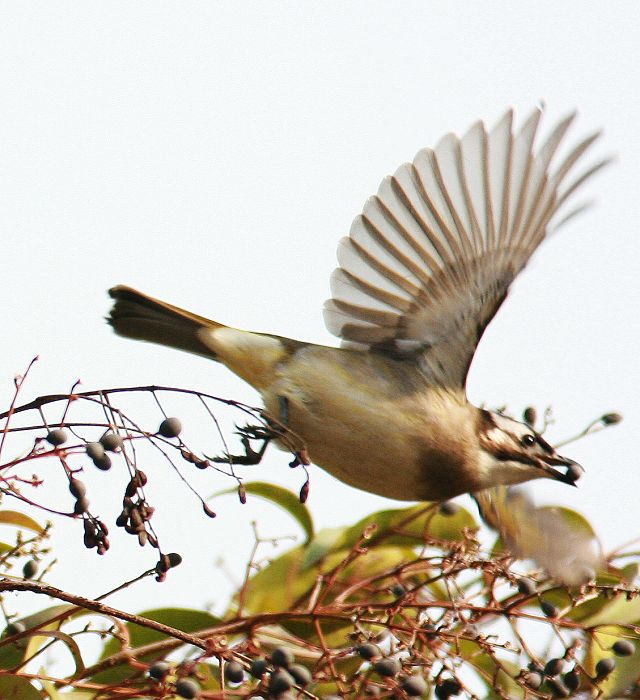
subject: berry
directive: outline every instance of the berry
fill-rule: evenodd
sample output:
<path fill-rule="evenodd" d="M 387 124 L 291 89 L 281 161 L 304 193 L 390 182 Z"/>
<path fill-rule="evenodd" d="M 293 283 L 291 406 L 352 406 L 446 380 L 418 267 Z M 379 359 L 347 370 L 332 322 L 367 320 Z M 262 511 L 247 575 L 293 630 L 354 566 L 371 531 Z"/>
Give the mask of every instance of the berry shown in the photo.
<path fill-rule="evenodd" d="M 99 459 L 103 457 L 105 453 L 105 449 L 103 445 L 99 442 L 88 442 L 85 447 L 86 454 L 93 460 Z"/>
<path fill-rule="evenodd" d="M 457 695 L 461 692 L 462 688 L 459 682 L 455 679 L 447 678 L 440 684 L 435 687 L 435 696 L 440 700 L 448 700 L 449 697 Z"/>
<path fill-rule="evenodd" d="M 164 418 L 159 427 L 158 433 L 165 438 L 175 438 L 181 433 L 182 429 L 181 421 L 175 417 Z"/>
<path fill-rule="evenodd" d="M 173 552 L 167 554 L 169 567 L 174 568 L 178 566 L 182 563 L 182 558 L 180 554 Z"/>
<path fill-rule="evenodd" d="M 551 693 L 554 697 L 569 697 L 571 693 L 560 678 L 549 678 L 547 681 L 547 685 L 550 689 Z"/>
<path fill-rule="evenodd" d="M 612 657 L 608 657 L 602 659 L 597 662 L 595 669 L 597 678 L 601 679 L 609 675 L 614 669 L 616 665 L 615 661 Z"/>
<path fill-rule="evenodd" d="M 534 594 L 536 590 L 536 586 L 535 582 L 531 578 L 523 577 L 518 579 L 517 586 L 518 590 L 521 594 L 529 596 Z"/>
<path fill-rule="evenodd" d="M 106 453 L 101 456 L 103 457 L 93 459 L 93 464 L 99 469 L 103 471 L 107 471 L 111 468 L 112 464 L 111 457 Z"/>
<path fill-rule="evenodd" d="M 122 448 L 124 443 L 122 437 L 118 433 L 112 432 L 107 432 L 100 438 L 100 442 L 105 450 L 109 451 L 114 452 Z"/>
<path fill-rule="evenodd" d="M 212 510 L 207 504 L 203 502 L 202 504 L 203 510 L 208 517 L 213 518 L 217 517 L 215 511 Z"/>
<path fill-rule="evenodd" d="M 74 514 L 79 515 L 88 511 L 89 507 L 89 501 L 86 496 L 82 496 L 76 500 L 74 507 Z"/>
<path fill-rule="evenodd" d="M 529 688 L 536 690 L 541 686 L 543 682 L 543 678 L 541 674 L 536 671 L 528 671 L 524 676 L 524 681 Z"/>
<path fill-rule="evenodd" d="M 555 618 L 558 616 L 558 608 L 550 602 L 546 601 L 542 601 L 540 605 L 542 611 L 546 617 Z"/>
<path fill-rule="evenodd" d="M 385 658 L 377 661 L 373 664 L 373 668 L 380 676 L 387 677 L 394 677 L 401 671 L 401 664 L 395 659 Z"/>
<path fill-rule="evenodd" d="M 282 669 L 278 669 L 271 674 L 269 680 L 269 691 L 272 696 L 277 696 L 291 689 L 295 683 L 293 677 L 286 671 Z"/>
<path fill-rule="evenodd" d="M 271 656 L 271 662 L 276 666 L 283 668 L 288 668 L 294 661 L 294 656 L 290 649 L 283 647 L 277 647 L 273 649 Z"/>
<path fill-rule="evenodd" d="M 612 647 L 613 652 L 618 656 L 628 656 L 632 655 L 635 651 L 635 646 L 631 640 L 625 639 L 620 639 L 615 642 Z"/>
<path fill-rule="evenodd" d="M 405 594 L 406 590 L 404 586 L 403 585 L 399 583 L 395 583 L 392 587 L 391 591 L 392 591 L 393 595 L 399 597 Z"/>
<path fill-rule="evenodd" d="M 199 686 L 193 681 L 189 679 L 181 679 L 176 682 L 175 691 L 178 696 L 188 700 L 192 700 L 198 697 L 200 690 Z"/>
<path fill-rule="evenodd" d="M 72 478 L 69 483 L 69 491 L 75 498 L 79 498 L 86 495 L 86 488 L 83 482 L 77 479 Z"/>
<path fill-rule="evenodd" d="M 312 678 L 311 674 L 307 668 L 301 665 L 297 664 L 292 664 L 288 669 L 288 671 L 295 681 L 296 685 L 304 688 L 311 682 Z"/>
<path fill-rule="evenodd" d="M 563 676 L 563 680 L 564 684 L 570 692 L 577 690 L 580 684 L 580 679 L 578 671 L 574 669 Z"/>
<path fill-rule="evenodd" d="M 425 694 L 427 688 L 425 680 L 421 675 L 417 674 L 403 678 L 400 683 L 400 684 L 405 693 L 411 697 L 419 697 Z"/>
<path fill-rule="evenodd" d="M 544 668 L 544 675 L 551 677 L 556 676 L 563 672 L 566 665 L 565 659 L 561 658 L 554 658 L 549 660 L 546 664 Z"/>
<path fill-rule="evenodd" d="M 149 676 L 155 680 L 162 680 L 168 673 L 170 669 L 170 665 L 163 661 L 158 661 L 153 664 L 149 667 L 148 672 Z"/>
<path fill-rule="evenodd" d="M 60 428 L 52 430 L 47 434 L 46 439 L 52 446 L 57 447 L 65 443 L 68 439 L 68 435 L 65 430 Z"/>
<path fill-rule="evenodd" d="M 570 482 L 574 483 L 581 478 L 584 473 L 584 468 L 577 464 L 570 464 L 567 468 L 565 475 Z"/>
<path fill-rule="evenodd" d="M 474 638 L 478 638 L 480 635 L 480 631 L 477 625 L 473 624 L 470 624 L 465 627 L 464 632 L 467 636 Z"/>
<path fill-rule="evenodd" d="M 263 658 L 255 658 L 251 663 L 249 670 L 250 675 L 255 678 L 259 679 L 263 676 L 267 669 L 267 661 Z"/>
<path fill-rule="evenodd" d="M 460 510 L 460 506 L 455 503 L 451 501 L 446 501 L 441 503 L 439 507 L 439 513 L 444 516 L 451 516 L 455 514 Z"/>
<path fill-rule="evenodd" d="M 381 651 L 377 645 L 370 643 L 364 643 L 356 647 L 356 652 L 365 660 L 370 660 L 376 657 L 381 656 Z"/>
<path fill-rule="evenodd" d="M 228 682 L 237 684 L 238 683 L 242 683 L 244 679 L 244 670 L 243 666 L 239 662 L 231 661 L 225 665 L 225 678 Z"/>
<path fill-rule="evenodd" d="M 613 425 L 619 423 L 623 420 L 623 416 L 618 413 L 613 412 L 611 413 L 604 414 L 601 418 L 602 423 L 606 425 Z"/>
<path fill-rule="evenodd" d="M 535 425 L 537 418 L 537 413 L 535 408 L 531 406 L 524 409 L 523 418 L 524 422 L 533 427 Z"/>
<path fill-rule="evenodd" d="M 24 565 L 22 570 L 24 579 L 31 579 L 37 574 L 38 568 L 36 561 L 30 558 Z"/>

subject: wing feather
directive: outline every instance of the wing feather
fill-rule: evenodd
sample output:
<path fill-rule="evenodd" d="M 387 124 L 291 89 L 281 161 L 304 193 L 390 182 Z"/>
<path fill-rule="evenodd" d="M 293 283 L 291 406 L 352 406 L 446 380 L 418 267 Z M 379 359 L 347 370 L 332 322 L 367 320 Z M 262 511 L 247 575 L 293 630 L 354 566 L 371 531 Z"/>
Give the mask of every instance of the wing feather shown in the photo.
<path fill-rule="evenodd" d="M 575 117 L 574 112 L 557 123 L 539 147 L 535 143 L 542 112 L 535 108 L 517 132 L 513 131 L 514 111 L 508 110 L 490 132 L 478 121 L 461 138 L 449 133 L 433 149 L 425 148 L 382 182 L 376 195 L 370 198 L 337 249 L 339 265 L 331 277 L 332 298 L 325 303 L 324 314 L 328 330 L 342 337 L 345 346 L 361 350 L 371 349 L 413 358 L 432 379 L 444 385 L 462 386 L 481 334 L 502 303 L 515 276 L 524 267 L 553 224 L 561 223 L 582 207 L 556 218 L 557 213 L 580 186 L 609 161 L 603 159 L 569 180 L 568 175 L 598 137 L 597 132 L 580 141 L 553 167 L 554 157 Z"/>

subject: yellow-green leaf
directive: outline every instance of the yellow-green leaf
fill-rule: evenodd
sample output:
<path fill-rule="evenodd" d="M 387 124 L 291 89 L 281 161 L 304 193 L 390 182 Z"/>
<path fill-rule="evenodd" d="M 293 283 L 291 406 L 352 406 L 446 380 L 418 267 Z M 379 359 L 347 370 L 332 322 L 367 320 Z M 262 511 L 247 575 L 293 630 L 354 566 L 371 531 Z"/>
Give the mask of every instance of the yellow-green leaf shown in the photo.
<path fill-rule="evenodd" d="M 28 529 L 40 534 L 44 531 L 44 527 L 27 515 L 18 511 L 4 510 L 0 512 L 0 524 L 6 524 Z"/>
<path fill-rule="evenodd" d="M 313 538 L 314 534 L 313 522 L 309 511 L 305 505 L 300 502 L 299 496 L 288 490 L 280 486 L 265 482 L 250 482 L 244 484 L 244 489 L 247 494 L 254 495 L 272 502 L 290 514 L 298 523 L 304 531 L 306 538 L 307 543 Z M 237 488 L 231 488 L 215 493 L 212 497 L 231 494 L 237 494 Z"/>
<path fill-rule="evenodd" d="M 146 618 L 189 633 L 193 633 L 214 627 L 221 623 L 220 619 L 207 612 L 199 610 L 182 608 L 160 608 L 139 613 L 140 617 Z M 134 649 L 167 638 L 167 634 L 132 623 L 126 623 L 129 634 L 130 646 Z M 117 683 L 134 675 L 139 675 L 139 670 L 133 669 L 126 663 L 120 666 L 101 672 L 92 678 L 93 682 L 109 684 Z M 105 646 L 101 656 L 102 661 L 120 650 L 120 643 L 114 639 L 110 639 Z M 144 661 L 151 663 L 158 658 L 162 658 L 163 654 L 153 654 L 140 657 Z"/>
<path fill-rule="evenodd" d="M 28 680 L 16 675 L 2 675 L 0 678 L 0 697 L 4 700 L 42 700 L 41 694 Z"/>

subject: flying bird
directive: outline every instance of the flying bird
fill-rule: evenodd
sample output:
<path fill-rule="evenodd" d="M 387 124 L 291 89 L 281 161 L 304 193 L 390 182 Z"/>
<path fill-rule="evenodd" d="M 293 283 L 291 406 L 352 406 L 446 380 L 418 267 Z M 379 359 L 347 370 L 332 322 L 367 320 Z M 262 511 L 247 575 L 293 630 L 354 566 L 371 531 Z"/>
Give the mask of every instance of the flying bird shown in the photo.
<path fill-rule="evenodd" d="M 536 137 L 543 110 L 535 109 L 516 131 L 513 110 L 509 110 L 490 131 L 478 121 L 461 138 L 451 133 L 385 178 L 338 246 L 339 266 L 331 276 L 331 297 L 323 306 L 326 327 L 343 340 L 339 349 L 229 327 L 150 297 L 123 285 L 109 290 L 115 302 L 108 320 L 119 335 L 181 349 L 221 362 L 260 392 L 267 412 L 299 437 L 311 461 L 353 487 L 395 499 L 442 501 L 460 494 L 542 478 L 573 484 L 581 468 L 555 450 L 532 426 L 470 403 L 464 391 L 468 370 L 483 332 L 506 298 L 510 285 L 548 234 L 582 207 L 567 210 L 567 204 L 581 184 L 606 163 L 603 159 L 575 173 L 575 166 L 598 137 L 598 132 L 581 139 L 558 159 L 558 150 L 576 114 L 560 120 L 540 144 Z"/>

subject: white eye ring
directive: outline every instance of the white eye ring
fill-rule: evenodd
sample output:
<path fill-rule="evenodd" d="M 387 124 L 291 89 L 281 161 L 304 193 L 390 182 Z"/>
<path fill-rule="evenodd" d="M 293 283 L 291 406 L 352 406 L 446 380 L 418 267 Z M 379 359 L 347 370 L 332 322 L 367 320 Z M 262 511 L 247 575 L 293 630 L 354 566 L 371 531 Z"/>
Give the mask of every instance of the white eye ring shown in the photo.
<path fill-rule="evenodd" d="M 532 434 L 526 434 L 521 437 L 521 444 L 526 447 L 530 447 L 534 445 L 536 443 L 536 439 L 534 435 Z"/>

